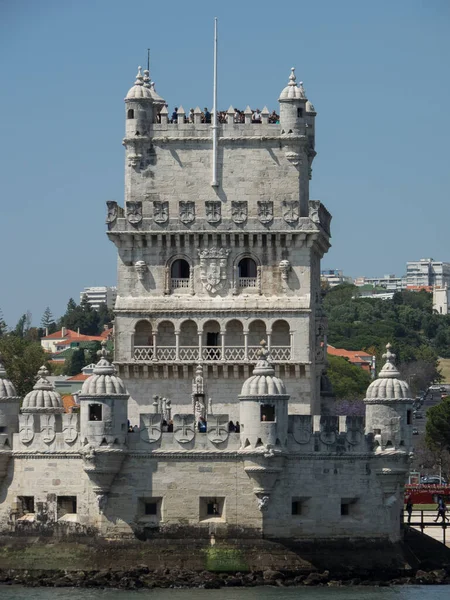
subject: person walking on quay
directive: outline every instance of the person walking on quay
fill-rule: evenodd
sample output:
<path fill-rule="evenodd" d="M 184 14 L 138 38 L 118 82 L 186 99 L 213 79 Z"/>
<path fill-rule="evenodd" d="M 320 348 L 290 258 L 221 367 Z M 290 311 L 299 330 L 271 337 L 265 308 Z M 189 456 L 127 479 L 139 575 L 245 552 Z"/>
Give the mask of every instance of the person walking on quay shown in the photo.
<path fill-rule="evenodd" d="M 440 516 L 442 518 L 442 522 L 445 523 L 445 521 L 449 521 L 448 517 L 446 515 L 447 508 L 444 500 L 442 496 L 439 496 L 438 502 L 436 520 L 435 518 L 434 522 L 437 522 Z"/>
<path fill-rule="evenodd" d="M 406 500 L 406 509 L 408 516 L 408 524 L 410 524 L 413 507 L 413 503 L 410 495 L 409 495 Z"/>

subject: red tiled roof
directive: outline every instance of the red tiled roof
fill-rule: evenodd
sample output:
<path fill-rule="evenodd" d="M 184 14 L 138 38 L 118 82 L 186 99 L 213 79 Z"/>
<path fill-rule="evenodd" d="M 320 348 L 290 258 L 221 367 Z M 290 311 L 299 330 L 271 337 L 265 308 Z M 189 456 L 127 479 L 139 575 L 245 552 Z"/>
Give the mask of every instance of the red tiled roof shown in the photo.
<path fill-rule="evenodd" d="M 345 358 L 351 363 L 360 366 L 365 370 L 370 370 L 371 365 L 373 356 L 364 351 L 352 351 L 341 349 L 336 348 L 332 346 L 328 345 L 327 350 L 328 354 Z"/>
<path fill-rule="evenodd" d="M 67 328 L 64 337 L 62 334 L 62 330 L 60 330 L 42 338 L 40 339 L 64 339 L 73 336 L 78 336 L 77 332 L 74 331 Z"/>
<path fill-rule="evenodd" d="M 66 413 L 71 412 L 73 407 L 77 405 L 76 404 L 72 395 L 63 395 L 62 397 L 62 401 L 64 409 Z"/>
<path fill-rule="evenodd" d="M 83 373 L 80 373 L 76 375 L 68 378 L 67 379 L 66 381 L 84 381 L 91 375 L 87 375 Z"/>
<path fill-rule="evenodd" d="M 61 340 L 60 345 L 68 345 L 75 341 L 102 341 L 107 337 L 103 334 L 108 333 L 113 330 L 108 330 L 108 332 L 103 332 L 101 336 L 94 336 L 90 335 L 80 334 L 72 330 L 66 330 L 65 335 L 62 335 L 62 330 L 61 330 L 48 336 L 46 336 L 40 339 L 49 340 L 47 339 Z"/>

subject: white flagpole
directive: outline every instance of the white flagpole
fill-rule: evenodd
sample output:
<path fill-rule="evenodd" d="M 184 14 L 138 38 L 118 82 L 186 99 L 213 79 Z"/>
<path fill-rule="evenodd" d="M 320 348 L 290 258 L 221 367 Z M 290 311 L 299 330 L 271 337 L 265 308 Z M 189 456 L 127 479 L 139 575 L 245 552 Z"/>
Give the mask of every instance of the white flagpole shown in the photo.
<path fill-rule="evenodd" d="M 217 178 L 217 159 L 218 143 L 217 132 L 218 128 L 217 119 L 217 17 L 215 17 L 214 22 L 214 71 L 213 94 L 212 124 L 213 142 L 213 166 L 212 181 L 211 185 L 216 188 L 219 184 Z"/>

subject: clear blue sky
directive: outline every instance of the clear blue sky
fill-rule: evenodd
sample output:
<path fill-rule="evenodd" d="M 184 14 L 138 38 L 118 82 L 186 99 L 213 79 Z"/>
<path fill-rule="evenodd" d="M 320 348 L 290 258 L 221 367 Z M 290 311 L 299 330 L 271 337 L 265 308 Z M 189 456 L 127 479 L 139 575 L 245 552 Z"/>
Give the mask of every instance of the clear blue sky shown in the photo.
<path fill-rule="evenodd" d="M 154 2 L 147 0 L 0 0 L 0 40 L 1 64 L 0 125 L 1 271 L 0 306 L 10 327 L 29 309 L 37 325 L 47 304 L 58 317 L 71 296 L 77 300 L 83 286 L 116 284 L 116 251 L 105 235 L 105 201 L 111 198 L 123 203 L 123 98 L 134 80 L 138 64 L 145 64 L 147 47 L 151 48 L 151 77 L 171 108 L 182 103 L 185 108 L 212 104 L 212 44 L 214 15 L 219 17 L 219 107 L 273 107 L 293 65 L 318 113 L 316 147 L 311 197 L 323 201 L 333 215 L 333 246 L 323 262 L 323 268 L 341 268 L 351 276 L 404 272 L 406 261 L 428 256 L 450 262 L 449 234 L 450 46 L 450 2 L 446 0 L 331 0 L 239 3 L 219 2 Z"/>

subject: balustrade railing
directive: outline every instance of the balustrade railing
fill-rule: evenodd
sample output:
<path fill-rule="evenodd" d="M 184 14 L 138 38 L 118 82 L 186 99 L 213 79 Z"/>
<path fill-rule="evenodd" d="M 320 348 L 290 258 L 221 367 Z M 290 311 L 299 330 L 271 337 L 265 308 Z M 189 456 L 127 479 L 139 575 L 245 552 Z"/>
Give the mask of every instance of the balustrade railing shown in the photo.
<path fill-rule="evenodd" d="M 171 288 L 174 289 L 184 289 L 189 288 L 190 279 L 188 278 L 171 278 Z"/>
<path fill-rule="evenodd" d="M 203 347 L 201 353 L 201 361 L 250 362 L 255 363 L 258 359 L 261 346 L 248 346 L 247 351 L 247 359 L 245 356 L 245 346 L 224 347 L 224 353 L 220 347 Z M 157 346 L 155 350 L 152 346 L 134 346 L 134 351 L 133 356 L 135 361 L 162 361 L 173 362 L 177 360 L 176 346 Z M 185 362 L 199 362 L 199 346 L 180 346 L 178 350 L 178 360 Z M 270 350 L 270 357 L 273 362 L 282 362 L 291 360 L 291 348 L 288 346 L 272 346 Z"/>
<path fill-rule="evenodd" d="M 257 278 L 255 277 L 240 277 L 239 280 L 239 287 L 242 288 L 256 288 L 257 286 Z"/>

